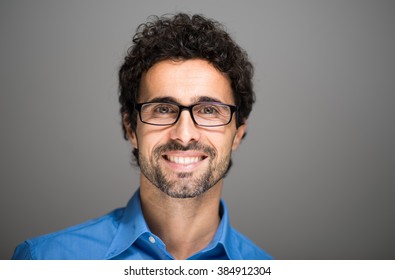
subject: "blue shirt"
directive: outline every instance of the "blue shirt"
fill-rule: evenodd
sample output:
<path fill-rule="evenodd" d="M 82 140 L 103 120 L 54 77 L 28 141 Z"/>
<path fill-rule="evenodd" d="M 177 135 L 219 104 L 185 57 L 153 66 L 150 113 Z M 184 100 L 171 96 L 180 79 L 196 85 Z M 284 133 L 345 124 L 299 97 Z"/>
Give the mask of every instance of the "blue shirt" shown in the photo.
<path fill-rule="evenodd" d="M 165 244 L 155 235 L 148 228 L 141 209 L 140 195 L 138 190 L 131 199 L 125 208 L 117 209 L 106 215 L 66 229 L 61 231 L 41 236 L 24 242 L 16 248 L 12 259 L 38 259 L 42 260 L 51 259 L 70 259 L 74 260 L 87 259 L 99 260 L 106 259 L 124 260 L 128 259 L 141 260 L 170 260 L 175 258 L 166 250 Z M 220 260 L 225 259 L 235 260 L 246 259 L 272 259 L 269 255 L 244 236 L 230 226 L 226 204 L 221 200 L 220 209 L 221 221 L 214 237 L 207 247 L 188 258 L 192 260 L 197 259 L 205 260 L 214 259 Z"/>

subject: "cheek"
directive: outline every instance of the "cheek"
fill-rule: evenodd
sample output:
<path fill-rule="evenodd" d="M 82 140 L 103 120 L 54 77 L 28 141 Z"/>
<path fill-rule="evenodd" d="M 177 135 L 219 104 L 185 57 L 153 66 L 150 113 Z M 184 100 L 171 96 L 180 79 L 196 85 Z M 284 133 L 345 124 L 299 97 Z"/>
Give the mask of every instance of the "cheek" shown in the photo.
<path fill-rule="evenodd" d="M 232 150 L 234 136 L 234 132 L 226 132 L 224 133 L 220 133 L 211 135 L 211 137 L 206 137 L 208 138 L 211 145 L 212 146 L 217 150 L 218 156 L 219 157 L 223 157 L 226 155 L 230 154 Z"/>
<path fill-rule="evenodd" d="M 139 146 L 139 152 L 145 156 L 150 156 L 155 148 L 160 145 L 166 143 L 167 139 L 166 132 L 164 132 L 159 126 L 158 128 L 160 129 L 147 129 L 143 124 L 142 126 L 138 128 L 136 132 Z"/>

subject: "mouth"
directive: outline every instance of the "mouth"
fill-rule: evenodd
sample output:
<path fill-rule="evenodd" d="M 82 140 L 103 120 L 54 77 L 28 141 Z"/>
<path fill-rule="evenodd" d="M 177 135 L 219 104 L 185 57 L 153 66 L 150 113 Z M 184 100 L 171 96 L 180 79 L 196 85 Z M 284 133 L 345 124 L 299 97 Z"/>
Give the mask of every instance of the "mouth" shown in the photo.
<path fill-rule="evenodd" d="M 188 165 L 197 163 L 207 158 L 208 157 L 204 155 L 198 156 L 183 156 L 167 155 L 163 155 L 163 158 L 169 162 L 181 165 Z"/>

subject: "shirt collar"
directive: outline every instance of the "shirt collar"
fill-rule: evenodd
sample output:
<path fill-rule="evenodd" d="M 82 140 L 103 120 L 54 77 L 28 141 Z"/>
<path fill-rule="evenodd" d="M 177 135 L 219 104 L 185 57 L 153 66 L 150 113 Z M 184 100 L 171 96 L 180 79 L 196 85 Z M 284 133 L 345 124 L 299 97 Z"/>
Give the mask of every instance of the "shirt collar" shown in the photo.
<path fill-rule="evenodd" d="M 105 259 L 109 259 L 120 254 L 130 247 L 142 234 L 151 232 L 148 227 L 143 216 L 140 200 L 140 193 L 139 188 L 129 201 L 124 211 L 124 213 L 121 219 L 116 233 L 110 246 L 105 255 Z"/>
<path fill-rule="evenodd" d="M 233 229 L 230 224 L 229 219 L 228 210 L 225 202 L 221 198 L 220 203 L 220 209 L 221 221 L 214 237 L 210 243 L 202 252 L 207 252 L 214 249 L 219 246 L 222 246 L 225 251 L 226 255 L 228 256 L 229 260 L 234 260 L 243 259 L 237 247 L 237 243 L 233 234 Z"/>
<path fill-rule="evenodd" d="M 120 254 L 126 250 L 142 235 L 146 233 L 151 234 L 142 212 L 140 197 L 140 191 L 139 188 L 129 201 L 122 216 L 116 233 L 104 257 L 106 259 L 110 259 Z M 220 209 L 221 221 L 214 237 L 207 247 L 200 252 L 201 253 L 207 252 L 221 246 L 224 248 L 225 252 L 230 260 L 237 259 L 241 259 L 240 253 L 237 247 L 237 242 L 235 242 L 232 228 L 229 221 L 228 212 L 225 202 L 221 198 L 220 203 Z"/>

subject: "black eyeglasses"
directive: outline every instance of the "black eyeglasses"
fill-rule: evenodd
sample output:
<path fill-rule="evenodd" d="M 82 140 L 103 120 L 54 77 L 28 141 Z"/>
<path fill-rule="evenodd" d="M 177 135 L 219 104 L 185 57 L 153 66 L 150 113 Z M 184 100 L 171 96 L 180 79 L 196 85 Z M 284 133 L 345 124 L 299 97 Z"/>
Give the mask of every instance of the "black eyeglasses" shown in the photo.
<path fill-rule="evenodd" d="M 166 102 L 158 103 L 160 102 L 147 102 L 145 103 L 140 103 L 135 105 L 135 109 L 139 112 L 140 119 L 143 123 L 160 126 L 172 125 L 177 122 L 183 110 L 188 110 L 194 123 L 199 126 L 210 127 L 223 126 L 229 124 L 232 119 L 233 113 L 237 111 L 237 107 L 233 105 L 229 105 L 217 102 L 202 102 L 187 106 L 180 105 L 176 103 Z"/>

